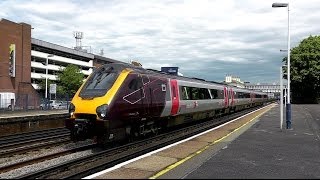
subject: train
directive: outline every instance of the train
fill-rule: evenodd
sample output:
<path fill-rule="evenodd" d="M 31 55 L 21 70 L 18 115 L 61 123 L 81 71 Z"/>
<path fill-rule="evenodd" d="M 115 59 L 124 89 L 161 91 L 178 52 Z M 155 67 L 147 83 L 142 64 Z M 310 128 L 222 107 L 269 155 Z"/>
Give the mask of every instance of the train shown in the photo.
<path fill-rule="evenodd" d="M 96 69 L 83 83 L 74 96 L 69 107 L 70 117 L 66 119 L 65 125 L 71 132 L 71 138 L 75 141 L 80 141 L 88 139 L 93 139 L 99 144 L 105 144 L 118 141 L 138 138 L 154 134 L 158 134 L 161 130 L 205 119 L 218 117 L 226 114 L 261 105 L 269 101 L 267 94 L 262 92 L 231 86 L 221 83 L 195 78 L 173 75 L 155 70 L 151 69 L 147 69 L 130 64 L 120 63 L 106 64 Z"/>

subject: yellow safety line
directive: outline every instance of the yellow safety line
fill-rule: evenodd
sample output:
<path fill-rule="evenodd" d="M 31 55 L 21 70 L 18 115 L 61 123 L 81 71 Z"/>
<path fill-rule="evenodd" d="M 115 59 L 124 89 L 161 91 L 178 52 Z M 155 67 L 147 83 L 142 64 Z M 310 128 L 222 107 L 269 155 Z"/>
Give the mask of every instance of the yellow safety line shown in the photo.
<path fill-rule="evenodd" d="M 209 148 L 211 146 L 221 141 L 232 134 L 240 129 L 249 123 L 256 119 L 262 115 L 266 112 L 270 110 L 270 109 L 276 105 L 272 104 L 274 105 L 270 107 L 266 110 L 260 114 L 256 116 L 252 119 L 234 130 L 226 135 L 215 141 L 207 145 L 203 148 L 190 155 L 183 159 L 171 165 L 154 175 L 148 178 L 151 179 L 155 179 L 166 173 L 171 170 L 180 165 L 186 161 L 197 155 L 201 153 L 205 150 Z"/>

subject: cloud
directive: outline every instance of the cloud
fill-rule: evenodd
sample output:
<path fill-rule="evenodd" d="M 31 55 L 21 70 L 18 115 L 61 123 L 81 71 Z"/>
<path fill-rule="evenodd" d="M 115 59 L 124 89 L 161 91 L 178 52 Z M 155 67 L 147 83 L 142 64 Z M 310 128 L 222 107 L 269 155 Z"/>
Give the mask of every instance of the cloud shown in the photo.
<path fill-rule="evenodd" d="M 33 25 L 32 36 L 36 38 L 68 47 L 76 46 L 73 31 L 80 31 L 84 33 L 82 45 L 91 47 L 94 53 L 99 53 L 100 49 L 104 49 L 104 56 L 126 62 L 130 60 L 138 60 L 147 68 L 159 69 L 163 66 L 178 66 L 180 71 L 186 76 L 198 77 L 209 80 L 223 81 L 226 74 L 232 74 L 240 77 L 242 81 L 259 82 L 278 82 L 279 68 L 285 55 L 278 50 L 287 48 L 287 27 L 288 13 L 287 8 L 271 8 L 273 0 L 258 1 L 254 0 L 187 0 L 183 1 L 171 0 L 150 0 L 146 1 L 134 0 L 93 0 L 89 1 L 81 0 L 62 0 L 46 1 L 32 0 L 28 1 L 16 0 L 0 1 L 1 10 L 0 16 L 16 22 L 25 22 Z M 291 47 L 296 46 L 302 39 L 311 35 L 317 35 L 320 29 L 317 25 L 320 14 L 320 5 L 317 0 L 300 1 L 296 0 L 290 0 L 291 31 Z"/>

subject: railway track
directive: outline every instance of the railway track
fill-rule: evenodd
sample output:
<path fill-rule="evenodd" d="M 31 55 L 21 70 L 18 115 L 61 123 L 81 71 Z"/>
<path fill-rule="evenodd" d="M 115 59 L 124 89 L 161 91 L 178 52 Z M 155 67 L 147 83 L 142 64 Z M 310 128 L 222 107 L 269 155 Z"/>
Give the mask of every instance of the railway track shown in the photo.
<path fill-rule="evenodd" d="M 55 129 L 52 129 L 40 131 L 7 136 L 0 138 L 0 157 L 6 157 L 23 152 L 30 151 L 34 149 L 42 148 L 59 144 L 70 142 L 70 133 L 68 129 L 64 128 L 59 128 Z"/>
<path fill-rule="evenodd" d="M 95 146 L 95 144 L 88 144 L 90 145 L 85 145 L 71 149 L 62 151 L 55 153 L 50 154 L 45 156 L 41 156 L 23 161 L 14 163 L 13 164 L 9 164 L 5 166 L 0 167 L 0 174 L 15 169 L 32 164 L 38 163 L 43 161 L 48 160 L 62 156 L 82 151 L 96 147 Z"/>
<path fill-rule="evenodd" d="M 254 108 L 225 116 L 212 120 L 199 123 L 180 129 L 176 129 L 166 133 L 162 134 L 146 139 L 138 141 L 102 151 L 97 153 L 80 158 L 69 161 L 46 168 L 17 177 L 19 179 L 34 179 L 38 178 L 45 179 L 74 179 L 74 178 L 78 179 L 106 169 L 120 163 L 139 156 L 152 151 L 189 137 L 207 130 L 212 128 L 248 113 L 259 108 Z"/>

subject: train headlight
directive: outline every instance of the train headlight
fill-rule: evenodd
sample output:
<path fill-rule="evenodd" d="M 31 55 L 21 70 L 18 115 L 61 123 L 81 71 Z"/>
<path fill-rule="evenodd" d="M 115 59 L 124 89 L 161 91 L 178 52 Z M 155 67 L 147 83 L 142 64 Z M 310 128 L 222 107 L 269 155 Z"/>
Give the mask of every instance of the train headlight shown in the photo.
<path fill-rule="evenodd" d="M 107 115 L 108 105 L 106 104 L 104 104 L 102 105 L 98 107 L 97 106 L 96 112 L 99 117 L 99 118 L 104 119 Z"/>
<path fill-rule="evenodd" d="M 75 107 L 73 103 L 72 102 L 69 106 L 69 113 L 71 117 L 73 115 L 75 111 Z"/>

